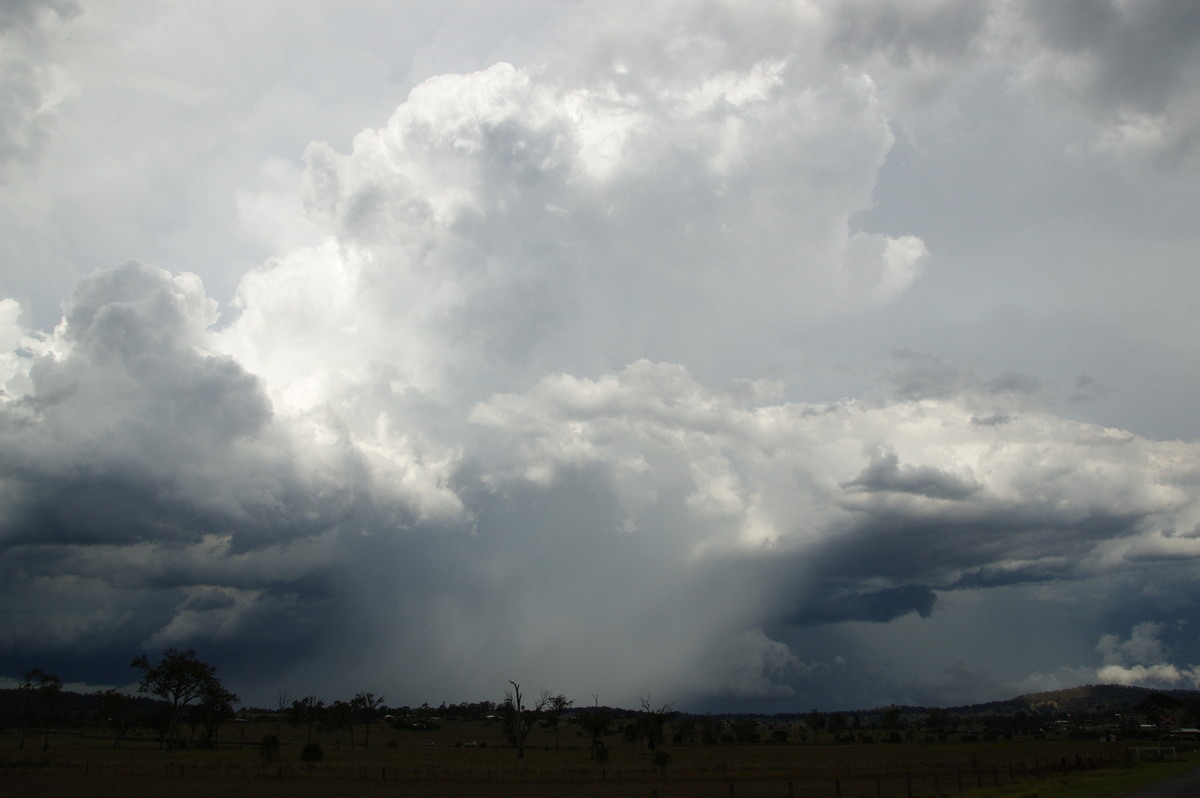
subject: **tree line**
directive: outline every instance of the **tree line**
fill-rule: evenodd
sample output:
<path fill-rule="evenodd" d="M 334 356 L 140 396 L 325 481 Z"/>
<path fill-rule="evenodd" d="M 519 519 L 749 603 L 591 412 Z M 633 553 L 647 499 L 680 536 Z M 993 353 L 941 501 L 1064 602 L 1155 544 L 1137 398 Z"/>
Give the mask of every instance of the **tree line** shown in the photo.
<path fill-rule="evenodd" d="M 449 706 L 388 709 L 383 695 L 361 691 L 347 701 L 336 700 L 328 704 L 314 694 L 294 699 L 285 688 L 278 691 L 275 709 L 259 709 L 276 716 L 275 748 L 285 721 L 306 731 L 306 745 L 313 745 L 315 729 L 332 735 L 335 745 L 370 748 L 372 727 L 384 719 L 400 730 L 432 729 L 445 717 L 499 723 L 507 743 L 523 758 L 528 735 L 539 724 L 552 730 L 558 748 L 561 723 L 574 702 L 562 694 L 543 690 L 532 700 L 518 682 L 512 680 L 501 702 L 482 701 Z M 202 661 L 192 649 L 169 648 L 154 662 L 143 653 L 129 663 L 141 674 L 136 696 L 114 688 L 97 693 L 97 715 L 114 734 L 113 748 L 119 748 L 127 733 L 137 725 L 157 732 L 164 748 L 169 751 L 182 746 L 216 747 L 222 726 L 239 718 L 234 708 L 240 697 L 224 686 L 212 665 Z M 58 702 L 64 683 L 57 675 L 34 668 L 19 683 L 20 748 L 24 748 L 29 731 L 40 726 L 45 749 L 49 746 L 49 733 L 58 716 Z M 664 742 L 666 722 L 675 714 L 670 704 L 652 707 L 647 697 L 635 723 L 625 729 L 626 739 L 645 743 L 652 751 Z M 615 727 L 619 712 L 600 705 L 594 695 L 595 705 L 579 713 L 576 722 L 589 739 L 592 758 L 604 759 L 603 738 L 620 730 Z M 272 744 L 264 739 L 264 753 Z"/>
<path fill-rule="evenodd" d="M 1008 738 L 1041 733 L 1049 729 L 1073 735 L 1093 736 L 1106 728 L 1127 736 L 1162 733 L 1200 716 L 1196 705 L 1173 696 L 1149 692 L 1113 725 L 1111 711 L 1048 714 L 1044 711 L 997 713 L 972 718 L 951 709 L 890 706 L 869 712 L 811 712 L 806 715 L 744 715 L 724 717 L 681 715 L 669 704 L 656 705 L 644 697 L 639 710 L 630 711 L 601 706 L 595 694 L 591 706 L 577 707 L 565 695 L 543 690 L 534 698 L 516 681 L 509 681 L 502 702 L 483 701 L 451 705 L 387 708 L 384 696 L 365 691 L 328 704 L 314 694 L 294 699 L 286 689 L 278 691 L 275 709 L 259 709 L 276 717 L 275 749 L 285 721 L 306 731 L 306 743 L 315 756 L 321 755 L 313 736 L 316 730 L 331 736 L 335 745 L 370 748 L 372 727 L 383 721 L 400 730 L 432 730 L 444 719 L 499 723 L 506 743 L 524 758 L 527 738 L 539 724 L 552 732 L 558 748 L 561 724 L 568 719 L 589 743 L 590 756 L 600 764 L 607 760 L 604 739 L 618 733 L 626 744 L 647 747 L 663 768 L 670 757 L 657 749 L 668 742 L 667 729 L 670 723 L 672 743 L 786 743 L 791 741 L 870 742 L 945 740 L 952 734 L 964 740 Z M 129 663 L 141 675 L 136 695 L 111 688 L 93 696 L 96 714 L 113 733 L 116 748 L 134 726 L 154 730 L 167 751 L 181 746 L 216 747 L 222 726 L 239 718 L 234 706 L 240 698 L 222 684 L 214 667 L 200 660 L 194 651 L 170 648 L 156 662 L 141 654 Z M 33 668 L 19 683 L 19 748 L 24 748 L 31 731 L 40 728 L 43 748 L 47 749 L 64 683 L 56 674 Z"/>

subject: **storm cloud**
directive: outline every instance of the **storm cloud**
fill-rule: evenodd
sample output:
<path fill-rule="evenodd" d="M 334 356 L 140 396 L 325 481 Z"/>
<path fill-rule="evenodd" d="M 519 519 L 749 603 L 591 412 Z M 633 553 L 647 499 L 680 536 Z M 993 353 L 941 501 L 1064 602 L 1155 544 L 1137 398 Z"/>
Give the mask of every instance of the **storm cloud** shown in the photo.
<path fill-rule="evenodd" d="M 0 229 L 16 258 L 0 283 L 0 617 L 0 675 L 46 667 L 79 684 L 127 684 L 130 656 L 171 646 L 196 647 L 248 700 L 263 703 L 280 687 L 332 697 L 369 688 L 398 703 L 495 697 L 509 679 L 628 705 L 647 693 L 685 707 L 780 709 L 973 700 L 1090 680 L 1179 685 L 1193 680 L 1200 654 L 1184 632 L 1197 607 L 1191 576 L 1200 553 L 1200 430 L 1178 396 L 1195 383 L 1193 230 L 1179 209 L 1196 196 L 1193 14 L 1189 5 L 851 2 L 761 5 L 680 1 L 644 7 L 633 26 L 624 2 L 503 13 L 468 2 L 421 9 L 394 47 L 377 37 L 387 12 L 360 7 L 326 33 L 332 7 L 292 18 L 270 3 L 220 33 L 206 10 L 192 28 L 169 9 L 25 4 L 0 19 L 6 38 L 47 42 L 12 51 L 27 64 L 0 155 L 22 170 L 1 186 L 3 204 L 26 215 Z M 114 19 L 138 37 L 155 28 L 201 52 L 217 39 L 231 44 L 211 77 L 159 49 L 116 56 L 101 46 Z M 174 136 L 177 148 L 140 147 L 101 170 L 105 144 L 81 136 L 112 89 L 98 75 L 122 79 L 126 143 Z M 1154 209 L 1107 224 L 1132 190 Z M 1144 247 L 1157 258 L 1146 270 L 1123 256 Z M 69 32 L 82 47 L 51 46 Z M 343 116 L 321 111 L 337 95 Z"/>

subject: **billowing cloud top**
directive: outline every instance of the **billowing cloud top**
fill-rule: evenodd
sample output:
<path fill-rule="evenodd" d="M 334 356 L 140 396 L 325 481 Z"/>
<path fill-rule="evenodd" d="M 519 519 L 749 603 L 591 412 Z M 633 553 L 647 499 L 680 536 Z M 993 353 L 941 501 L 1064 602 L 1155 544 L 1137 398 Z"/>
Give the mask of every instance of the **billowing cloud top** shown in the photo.
<path fill-rule="evenodd" d="M 1106 218 L 1111 205 L 1059 208 L 1055 231 L 1023 190 L 1070 192 L 1077 180 L 1195 192 L 1194 14 L 1184 2 L 1048 11 L 1040 5 L 856 2 L 775 4 L 671 2 L 644 9 L 633 27 L 623 2 L 557 12 L 469 68 L 418 75 L 389 119 L 231 179 L 245 239 L 269 252 L 237 272 L 224 308 L 207 283 L 232 285 L 228 264 L 192 267 L 197 252 L 239 248 L 178 231 L 181 262 L 83 268 L 56 324 L 38 326 L 38 299 L 66 269 L 50 245 L 111 247 L 94 229 L 106 205 L 34 178 L 58 175 L 96 88 L 55 38 L 78 29 L 87 41 L 123 11 L 28 2 L 0 18 L 20 62 L 0 156 L 12 166 L 3 202 L 37 199 L 47 214 L 4 229 L 15 250 L 49 266 L 44 285 L 26 275 L 0 304 L 0 603 L 9 635 L 0 650 L 0 674 L 51 661 L 69 680 L 122 684 L 131 653 L 179 645 L 206 651 L 244 693 L 375 690 L 398 702 L 487 697 L 511 678 L 620 704 L 650 693 L 692 707 L 732 705 L 782 708 L 969 699 L 1081 680 L 1176 683 L 1194 678 L 1182 633 L 1196 603 L 1184 586 L 1200 547 L 1200 451 L 1194 428 L 1148 435 L 1138 401 L 1105 399 L 1135 366 L 1088 376 L 1132 344 L 1131 323 L 1181 307 L 1179 245 L 1156 241 L 1161 260 L 1138 295 L 1119 257 L 1101 258 L 1091 279 L 1061 291 L 1076 267 L 1057 258 L 1078 242 L 1078 215 Z M 1141 326 L 1139 368 L 1193 385 L 1158 363 L 1197 352 L 1174 327 Z M 138 199 L 118 204 L 133 256 L 149 250 L 155 208 Z M 129 183 L 158 163 L 201 175 L 204 159 L 152 154 L 113 166 Z M 1156 222 L 1126 218 L 1114 253 L 1175 228 L 1170 208 Z M 196 107 L 232 108 L 226 137 L 259 124 L 234 98 L 222 106 L 190 75 Z M 463 3 L 441 19 L 443 47 L 478 35 L 463 20 L 485 12 Z M 1010 172 L 964 154 L 997 138 L 997 119 L 1015 136 L 994 153 Z M 1007 225 L 1028 235 L 1030 266 L 1003 258 Z M 1062 163 L 1032 174 L 1027 151 L 1049 152 Z M 1101 322 L 1079 311 L 1071 292 L 1114 314 Z M 1026 272 L 1042 272 L 1028 294 L 1003 286 Z M 1155 56 L 1127 69 L 1129 42 Z"/>

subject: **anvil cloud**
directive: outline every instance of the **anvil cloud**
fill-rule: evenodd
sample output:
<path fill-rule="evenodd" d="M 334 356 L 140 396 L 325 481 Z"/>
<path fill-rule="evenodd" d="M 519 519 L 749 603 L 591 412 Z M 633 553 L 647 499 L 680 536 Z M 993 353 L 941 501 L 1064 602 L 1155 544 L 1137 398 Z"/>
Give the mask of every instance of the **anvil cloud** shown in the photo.
<path fill-rule="evenodd" d="M 394 12 L 371 4 L 257 4 L 250 14 L 158 4 L 26 1 L 0 12 L 6 103 L 0 107 L 4 264 L 0 310 L 0 676 L 42 666 L 79 685 L 128 684 L 130 657 L 172 646 L 197 648 L 247 700 L 267 703 L 278 688 L 330 697 L 371 689 L 396 703 L 499 697 L 508 679 L 617 704 L 652 695 L 685 708 L 793 709 L 960 702 L 1092 681 L 1188 686 L 1200 679 L 1189 627 L 1200 605 L 1193 578 L 1200 551 L 1197 283 L 1200 15 L 1186 0 L 1139 3 L 737 2 L 414 3 Z"/>

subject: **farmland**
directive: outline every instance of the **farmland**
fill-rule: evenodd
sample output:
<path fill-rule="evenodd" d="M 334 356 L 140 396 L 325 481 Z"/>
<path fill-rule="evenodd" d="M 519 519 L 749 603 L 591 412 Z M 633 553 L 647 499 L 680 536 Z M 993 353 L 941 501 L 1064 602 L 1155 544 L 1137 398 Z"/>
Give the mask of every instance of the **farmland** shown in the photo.
<path fill-rule="evenodd" d="M 266 715 L 224 725 L 216 748 L 163 751 L 155 734 L 133 731 L 115 748 L 107 730 L 86 727 L 52 731 L 47 738 L 31 734 L 23 747 L 12 729 L 0 735 L 0 794 L 20 796 L 112 796 L 116 795 L 239 796 L 374 795 L 437 796 L 659 796 L 736 797 L 891 798 L 984 792 L 1008 785 L 1036 786 L 1071 773 L 1093 772 L 1105 766 L 1127 768 L 1127 742 L 1014 739 L 989 742 L 931 741 L 834 743 L 830 738 L 775 744 L 693 744 L 664 746 L 669 759 L 664 768 L 644 746 L 624 744 L 620 735 L 605 737 L 607 761 L 599 765 L 591 758 L 589 742 L 575 725 L 564 723 L 558 735 L 543 725 L 532 730 L 522 759 L 506 743 L 500 725 L 487 721 L 457 721 L 422 730 L 400 730 L 382 723 L 373 730 L 371 748 L 353 747 L 325 732 L 313 735 L 324 753 L 318 762 L 304 762 L 300 755 L 309 739 L 307 730 Z M 277 756 L 265 760 L 259 745 L 264 736 L 277 734 L 280 742 Z M 1175 748 L 1175 761 L 1186 761 L 1191 752 Z"/>

